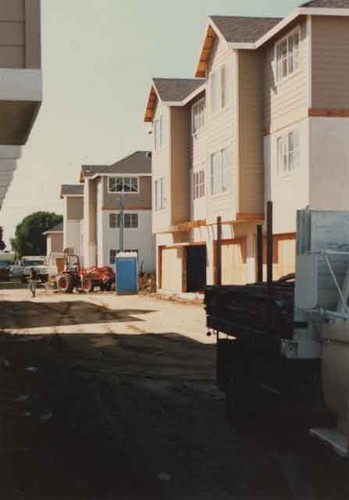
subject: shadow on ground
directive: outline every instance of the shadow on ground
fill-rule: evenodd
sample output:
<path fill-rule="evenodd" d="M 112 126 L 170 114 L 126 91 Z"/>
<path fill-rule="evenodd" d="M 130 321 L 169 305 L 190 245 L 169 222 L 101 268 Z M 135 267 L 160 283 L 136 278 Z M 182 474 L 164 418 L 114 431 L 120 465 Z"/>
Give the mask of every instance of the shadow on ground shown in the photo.
<path fill-rule="evenodd" d="M 116 322 L 141 322 L 142 320 L 134 316 L 154 312 L 150 310 L 113 310 L 84 301 L 64 301 L 55 303 L 43 302 L 19 301 L 1 301 L 0 316 L 0 329 L 24 329 L 85 324 L 92 324 Z"/>
<path fill-rule="evenodd" d="M 224 403 L 214 384 L 215 346 L 204 345 L 172 333 L 159 335 L 83 335 L 19 336 L 0 335 L 0 411 L 1 427 L 0 442 L 1 498 L 8 500 L 26 499 L 31 500 L 112 500 L 190 500 L 313 499 L 342 500 L 348 497 L 348 465 L 308 438 L 306 433 L 271 417 L 269 428 L 262 430 L 256 425 L 248 431 L 240 432 L 228 425 L 224 418 Z"/>

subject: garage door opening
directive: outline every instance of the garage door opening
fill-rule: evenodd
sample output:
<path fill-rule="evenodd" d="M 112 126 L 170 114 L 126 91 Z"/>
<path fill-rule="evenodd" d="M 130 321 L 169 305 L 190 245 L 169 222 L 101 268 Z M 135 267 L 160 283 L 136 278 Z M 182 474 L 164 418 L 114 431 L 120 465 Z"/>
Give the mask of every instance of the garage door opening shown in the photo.
<path fill-rule="evenodd" d="M 207 259 L 206 246 L 189 246 L 186 250 L 186 260 L 187 292 L 203 292 L 206 286 L 206 265 Z"/>

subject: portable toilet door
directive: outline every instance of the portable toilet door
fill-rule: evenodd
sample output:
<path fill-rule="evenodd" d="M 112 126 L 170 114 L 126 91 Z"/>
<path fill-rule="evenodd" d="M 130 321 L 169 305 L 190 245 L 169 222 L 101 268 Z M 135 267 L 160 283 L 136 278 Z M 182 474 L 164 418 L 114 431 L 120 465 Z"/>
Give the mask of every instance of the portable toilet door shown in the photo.
<path fill-rule="evenodd" d="M 137 253 L 133 252 L 121 252 L 116 255 L 116 290 L 117 294 L 138 294 L 138 257 Z"/>

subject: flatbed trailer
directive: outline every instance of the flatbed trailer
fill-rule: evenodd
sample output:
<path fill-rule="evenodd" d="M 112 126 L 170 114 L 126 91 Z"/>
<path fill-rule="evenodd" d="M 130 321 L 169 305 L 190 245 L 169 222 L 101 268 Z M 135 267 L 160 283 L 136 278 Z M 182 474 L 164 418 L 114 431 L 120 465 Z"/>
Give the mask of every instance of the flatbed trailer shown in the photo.
<path fill-rule="evenodd" d="M 321 372 L 321 359 L 303 359 L 289 354 L 295 329 L 305 325 L 294 323 L 294 283 L 287 283 L 273 282 L 271 297 L 266 283 L 241 286 L 217 286 L 207 287 L 205 294 L 205 302 L 208 332 L 216 334 L 217 339 L 216 380 L 218 388 L 225 393 L 228 416 L 238 419 L 259 415 L 262 410 L 270 410 L 268 403 L 277 403 L 281 407 L 298 412 L 308 413 L 316 408 L 318 415 L 323 414 L 324 408 L 322 397 Z"/>

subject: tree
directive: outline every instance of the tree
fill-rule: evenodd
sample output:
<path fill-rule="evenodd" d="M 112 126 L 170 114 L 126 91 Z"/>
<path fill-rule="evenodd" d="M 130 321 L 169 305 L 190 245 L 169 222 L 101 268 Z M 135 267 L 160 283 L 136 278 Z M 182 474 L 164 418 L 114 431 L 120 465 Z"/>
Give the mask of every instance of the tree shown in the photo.
<path fill-rule="evenodd" d="M 3 240 L 3 229 L 1 225 L 0 227 L 0 251 L 4 251 L 6 247 L 6 245 Z"/>
<path fill-rule="evenodd" d="M 20 224 L 17 225 L 15 233 L 15 237 L 11 240 L 12 249 L 15 250 L 19 257 L 26 255 L 46 255 L 46 237 L 42 234 L 49 229 L 62 222 L 63 218 L 62 216 L 52 212 L 39 211 L 31 214 L 25 217 Z"/>

